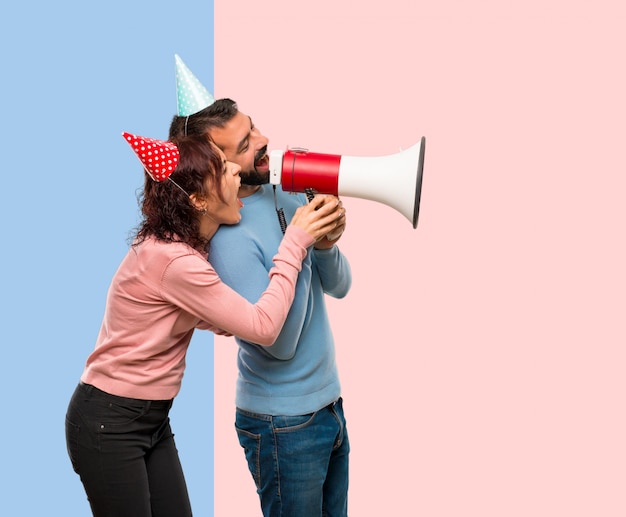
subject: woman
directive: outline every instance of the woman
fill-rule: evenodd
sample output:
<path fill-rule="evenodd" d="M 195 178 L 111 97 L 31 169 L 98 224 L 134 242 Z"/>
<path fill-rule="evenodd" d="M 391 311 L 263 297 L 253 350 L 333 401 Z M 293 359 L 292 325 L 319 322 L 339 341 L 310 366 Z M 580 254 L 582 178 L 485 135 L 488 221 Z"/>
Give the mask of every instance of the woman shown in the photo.
<path fill-rule="evenodd" d="M 143 163 L 147 173 L 141 203 L 143 218 L 131 247 L 114 276 L 108 293 L 102 328 L 68 408 L 66 419 L 66 438 L 70 459 L 85 488 L 94 516 L 138 517 L 159 516 L 185 517 L 191 515 L 189 499 L 168 416 L 172 401 L 179 391 L 184 369 L 186 351 L 195 328 L 236 335 L 264 346 L 273 344 L 281 329 L 293 298 L 296 279 L 308 247 L 342 222 L 344 212 L 337 198 L 320 196 L 297 211 L 286 232 L 270 273 L 270 284 L 256 304 L 252 304 L 223 284 L 207 260 L 207 246 L 220 225 L 239 223 L 241 203 L 237 197 L 240 167 L 226 160 L 224 154 L 205 137 L 184 137 L 175 142 L 163 142 L 124 133 L 125 137 Z"/>

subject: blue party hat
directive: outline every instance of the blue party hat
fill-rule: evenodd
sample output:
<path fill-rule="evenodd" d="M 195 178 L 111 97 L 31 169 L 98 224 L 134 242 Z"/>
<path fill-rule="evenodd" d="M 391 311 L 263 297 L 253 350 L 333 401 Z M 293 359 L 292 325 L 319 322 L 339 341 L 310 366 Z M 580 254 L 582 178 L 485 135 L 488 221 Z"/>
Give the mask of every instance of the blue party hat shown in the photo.
<path fill-rule="evenodd" d="M 176 53 L 175 55 L 176 75 L 177 97 L 177 107 L 179 116 L 188 116 L 201 110 L 214 103 L 215 99 L 193 74 Z"/>

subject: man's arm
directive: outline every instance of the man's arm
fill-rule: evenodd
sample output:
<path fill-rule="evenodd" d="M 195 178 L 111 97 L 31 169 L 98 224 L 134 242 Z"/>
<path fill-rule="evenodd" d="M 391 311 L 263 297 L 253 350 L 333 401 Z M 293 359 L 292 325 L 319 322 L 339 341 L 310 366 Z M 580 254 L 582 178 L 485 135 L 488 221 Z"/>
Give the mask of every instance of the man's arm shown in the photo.
<path fill-rule="evenodd" d="M 323 250 L 314 250 L 314 262 L 321 280 L 323 289 L 325 293 L 336 298 L 342 298 L 346 296 L 350 289 L 352 280 L 351 269 L 348 261 L 336 245 L 331 248 Z"/>

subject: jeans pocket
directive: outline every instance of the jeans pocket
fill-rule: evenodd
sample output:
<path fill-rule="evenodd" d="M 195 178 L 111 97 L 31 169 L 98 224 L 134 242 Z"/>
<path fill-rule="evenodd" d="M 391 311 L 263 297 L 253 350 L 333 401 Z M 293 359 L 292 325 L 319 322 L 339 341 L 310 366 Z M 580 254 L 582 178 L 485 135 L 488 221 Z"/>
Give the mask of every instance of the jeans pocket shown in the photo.
<path fill-rule="evenodd" d="M 238 436 L 239 442 L 241 446 L 244 450 L 249 469 L 254 480 L 257 489 L 260 489 L 260 482 L 261 468 L 260 464 L 261 458 L 261 435 L 252 433 L 237 427 L 236 430 Z"/>
<path fill-rule="evenodd" d="M 127 426 L 145 415 L 148 409 L 145 404 L 139 405 L 124 404 L 108 400 L 110 401 L 101 401 L 101 411 L 100 415 L 101 426 L 101 430 L 109 429 L 109 430 Z"/>
<path fill-rule="evenodd" d="M 78 442 L 80 430 L 80 426 L 73 423 L 66 416 L 65 421 L 65 426 L 66 444 L 67 450 L 72 466 L 73 470 L 78 474 Z"/>
<path fill-rule="evenodd" d="M 276 416 L 272 417 L 272 423 L 275 433 L 282 433 L 296 431 L 307 427 L 313 423 L 318 412 L 308 414 L 293 416 Z"/>

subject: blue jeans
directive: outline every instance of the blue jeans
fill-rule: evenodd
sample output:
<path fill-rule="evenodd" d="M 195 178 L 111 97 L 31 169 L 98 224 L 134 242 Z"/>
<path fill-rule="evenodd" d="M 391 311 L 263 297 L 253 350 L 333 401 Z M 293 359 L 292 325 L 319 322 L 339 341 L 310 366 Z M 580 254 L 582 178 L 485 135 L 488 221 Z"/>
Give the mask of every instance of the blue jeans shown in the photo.
<path fill-rule="evenodd" d="M 168 415 L 172 401 L 151 401 L 120 397 L 108 394 L 91 385 L 80 383 L 76 389 L 69 404 L 65 422 L 67 449 L 73 468 L 80 476 L 94 517 L 186 517 L 192 515 L 187 489 L 170 425 Z"/>
<path fill-rule="evenodd" d="M 276 416 L 257 414 L 237 409 L 235 426 L 260 498 L 264 517 L 347 517 L 349 442 L 341 399 L 314 413 L 300 416 Z"/>

